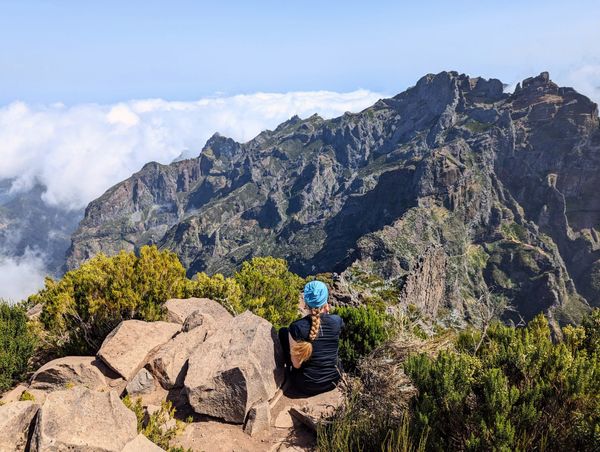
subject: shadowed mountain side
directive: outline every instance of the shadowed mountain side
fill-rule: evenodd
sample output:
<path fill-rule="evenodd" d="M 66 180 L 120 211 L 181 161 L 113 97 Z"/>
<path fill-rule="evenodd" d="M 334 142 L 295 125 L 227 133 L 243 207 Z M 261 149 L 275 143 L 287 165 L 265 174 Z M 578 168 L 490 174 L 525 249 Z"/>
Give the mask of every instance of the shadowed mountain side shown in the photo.
<path fill-rule="evenodd" d="M 596 190 L 600 165 L 600 133 L 597 105 L 570 88 L 557 87 L 545 73 L 525 80 L 512 94 L 503 93 L 502 82 L 450 72 L 424 76 L 415 86 L 392 98 L 381 100 L 361 112 L 325 120 L 316 115 L 303 119 L 295 117 L 243 144 L 215 134 L 196 158 L 165 165 L 150 163 L 132 177 L 115 186 L 89 205 L 68 252 L 67 268 L 73 268 L 100 251 L 111 255 L 123 248 L 131 250 L 152 242 L 176 252 L 191 275 L 198 271 L 229 273 L 247 258 L 261 254 L 287 258 L 293 270 L 303 274 L 327 271 L 369 274 L 399 291 L 408 274 L 431 245 L 441 246 L 447 258 L 444 304 L 468 316 L 469 307 L 489 291 L 510 301 L 527 320 L 537 311 L 552 312 L 562 322 L 578 317 L 588 304 L 600 304 L 600 203 Z"/>

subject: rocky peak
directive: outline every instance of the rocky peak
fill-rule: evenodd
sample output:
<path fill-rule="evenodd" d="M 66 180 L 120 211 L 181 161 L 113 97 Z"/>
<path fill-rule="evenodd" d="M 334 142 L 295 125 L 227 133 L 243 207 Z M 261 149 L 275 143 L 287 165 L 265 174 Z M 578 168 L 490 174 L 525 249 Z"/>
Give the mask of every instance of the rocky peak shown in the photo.
<path fill-rule="evenodd" d="M 537 310 L 560 309 L 571 302 L 581 308 L 580 290 L 588 300 L 600 300 L 589 282 L 600 258 L 593 242 L 600 224 L 600 210 L 595 189 L 600 168 L 597 106 L 571 89 L 557 87 L 546 73 L 525 80 L 514 94 L 506 94 L 500 81 L 451 72 L 424 75 L 414 86 L 392 98 L 383 99 L 363 111 L 328 120 L 315 116 L 306 119 L 294 118 L 244 144 L 215 134 L 208 142 L 199 158 L 160 167 L 155 177 L 136 174 L 93 202 L 74 237 L 68 265 L 72 267 L 100 250 L 112 254 L 121 248 L 132 249 L 151 242 L 176 251 L 191 275 L 198 271 L 231 271 L 245 259 L 255 255 L 286 256 L 294 271 L 305 274 L 323 271 L 343 271 L 358 262 L 370 262 L 369 269 L 387 280 L 402 280 L 405 262 L 417 262 L 431 246 L 442 246 L 448 263 L 443 293 L 444 303 L 453 303 L 470 293 L 474 299 L 483 285 L 521 303 L 534 303 L 523 311 L 529 315 Z M 453 275 L 469 272 L 450 267 L 467 258 L 465 248 L 480 250 L 483 268 L 477 270 L 480 280 L 464 280 Z M 522 278 L 512 282 L 501 276 L 501 271 L 518 271 Z M 552 185 L 543 182 L 552 174 Z"/>

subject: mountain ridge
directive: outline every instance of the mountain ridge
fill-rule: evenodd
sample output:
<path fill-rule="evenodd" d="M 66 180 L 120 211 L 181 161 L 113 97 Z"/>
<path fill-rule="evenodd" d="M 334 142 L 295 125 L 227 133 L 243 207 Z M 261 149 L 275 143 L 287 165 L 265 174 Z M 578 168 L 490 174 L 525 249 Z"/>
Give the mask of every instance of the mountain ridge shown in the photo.
<path fill-rule="evenodd" d="M 67 270 L 101 251 L 110 254 L 152 243 L 176 252 L 191 275 L 198 271 L 229 273 L 248 257 L 267 254 L 287 258 L 292 269 L 302 274 L 334 271 L 351 277 L 364 272 L 381 279 L 386 287 L 401 289 L 407 277 L 431 245 L 440 245 L 449 259 L 443 296 L 445 305 L 468 315 L 469 305 L 489 291 L 507 298 L 526 319 L 538 312 L 554 312 L 566 322 L 589 304 L 600 305 L 600 201 L 593 189 L 600 166 L 600 131 L 597 105 L 573 89 L 558 87 L 546 73 L 523 80 L 512 94 L 503 92 L 503 82 L 451 72 L 424 75 L 414 86 L 391 98 L 382 99 L 363 111 L 327 120 L 315 115 L 305 119 L 293 118 L 243 144 L 217 134 L 209 139 L 198 157 L 161 166 L 153 161 L 88 205 L 67 255 Z"/>

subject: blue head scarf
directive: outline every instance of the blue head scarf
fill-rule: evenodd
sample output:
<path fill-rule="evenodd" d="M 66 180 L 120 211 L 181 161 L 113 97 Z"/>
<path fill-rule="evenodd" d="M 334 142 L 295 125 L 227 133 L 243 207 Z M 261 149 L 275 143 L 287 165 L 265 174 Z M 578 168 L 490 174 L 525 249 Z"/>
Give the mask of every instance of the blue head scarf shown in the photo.
<path fill-rule="evenodd" d="M 323 306 L 327 303 L 328 297 L 328 291 L 327 287 L 323 282 L 314 280 L 310 282 L 305 285 L 304 290 L 304 300 L 308 307 L 313 308 L 319 308 Z"/>

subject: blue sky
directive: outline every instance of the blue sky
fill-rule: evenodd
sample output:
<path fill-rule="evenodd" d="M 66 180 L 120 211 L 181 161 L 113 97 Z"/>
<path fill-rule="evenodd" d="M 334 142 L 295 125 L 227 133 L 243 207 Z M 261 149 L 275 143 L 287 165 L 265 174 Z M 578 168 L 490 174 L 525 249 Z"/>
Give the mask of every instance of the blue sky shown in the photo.
<path fill-rule="evenodd" d="M 129 99 L 158 97 L 170 100 L 188 100 L 219 94 L 313 90 L 351 91 L 360 88 L 392 94 L 402 91 L 425 73 L 453 69 L 475 75 L 500 78 L 508 84 L 547 69 L 557 81 L 573 85 L 584 67 L 586 82 L 595 89 L 600 61 L 600 1 L 433 1 L 403 2 L 305 1 L 301 2 L 263 1 L 243 2 L 159 1 L 5 1 L 0 1 L 0 105 L 19 99 L 31 103 L 63 102 L 69 104 L 87 102 L 110 103 Z"/>

